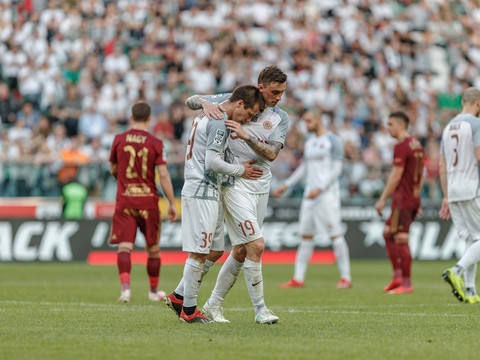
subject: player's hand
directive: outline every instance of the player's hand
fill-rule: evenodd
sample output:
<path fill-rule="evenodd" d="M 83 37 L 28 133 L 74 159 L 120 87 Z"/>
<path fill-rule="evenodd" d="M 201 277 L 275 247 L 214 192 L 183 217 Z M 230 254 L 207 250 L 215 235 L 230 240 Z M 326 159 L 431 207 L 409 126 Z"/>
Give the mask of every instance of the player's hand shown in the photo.
<path fill-rule="evenodd" d="M 178 215 L 175 204 L 171 204 L 169 205 L 168 214 L 169 218 L 169 222 L 174 222 L 178 219 Z"/>
<path fill-rule="evenodd" d="M 211 121 L 212 119 L 219 120 L 220 120 L 224 118 L 224 114 L 222 113 L 226 111 L 224 108 L 221 104 L 213 103 L 209 101 L 207 101 L 202 104 L 203 111 L 204 109 L 204 113 Z"/>
<path fill-rule="evenodd" d="M 313 199 L 315 198 L 322 193 L 322 189 L 319 188 L 311 190 L 307 195 L 308 200 L 309 199 Z"/>
<path fill-rule="evenodd" d="M 240 123 L 237 122 L 232 120 L 225 120 L 226 128 L 234 132 L 235 132 L 238 137 L 243 140 L 248 140 L 249 136 L 243 129 Z"/>
<path fill-rule="evenodd" d="M 448 220 L 450 217 L 450 212 L 449 208 L 448 199 L 447 198 L 443 198 L 441 208 L 438 214 L 441 219 Z"/>
<path fill-rule="evenodd" d="M 415 213 L 415 218 L 417 218 L 423 215 L 423 212 L 422 208 L 418 208 L 416 214 Z"/>
<path fill-rule="evenodd" d="M 385 200 L 381 199 L 377 201 L 375 205 L 375 208 L 377 212 L 380 216 L 383 216 L 383 213 L 382 213 L 385 206 Z"/>
<path fill-rule="evenodd" d="M 251 160 L 243 163 L 244 168 L 244 172 L 242 176 L 241 177 L 248 179 L 253 179 L 253 180 L 257 179 L 261 177 L 263 173 L 263 170 L 257 167 L 251 166 L 257 161 L 255 160 Z"/>
<path fill-rule="evenodd" d="M 284 184 L 273 190 L 272 195 L 275 197 L 279 197 L 285 192 L 288 187 Z"/>

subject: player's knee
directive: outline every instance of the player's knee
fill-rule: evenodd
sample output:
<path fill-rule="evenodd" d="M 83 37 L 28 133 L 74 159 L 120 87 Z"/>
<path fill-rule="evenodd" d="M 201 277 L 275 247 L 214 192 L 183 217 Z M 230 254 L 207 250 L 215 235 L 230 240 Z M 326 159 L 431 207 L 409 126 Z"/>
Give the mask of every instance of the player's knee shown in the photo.
<path fill-rule="evenodd" d="M 206 261 L 208 254 L 194 253 L 189 253 L 189 255 L 188 257 L 192 259 L 200 262 L 203 263 Z"/>
<path fill-rule="evenodd" d="M 215 263 L 219 258 L 223 255 L 224 251 L 217 251 L 213 250 L 209 253 L 211 254 L 208 254 L 207 259 L 208 260 Z"/>
<path fill-rule="evenodd" d="M 247 253 L 249 253 L 253 255 L 254 256 L 259 257 L 261 256 L 263 252 L 265 247 L 264 243 L 263 238 L 250 242 L 247 246 Z"/>
<path fill-rule="evenodd" d="M 302 240 L 313 240 L 313 235 L 302 235 Z"/>
<path fill-rule="evenodd" d="M 409 237 L 409 235 L 410 234 L 402 232 L 404 233 L 397 233 L 394 238 L 396 244 L 403 244 L 408 243 Z"/>
<path fill-rule="evenodd" d="M 133 248 L 133 244 L 124 242 L 126 243 L 120 243 L 118 246 L 117 252 L 126 252 L 131 253 Z"/>
<path fill-rule="evenodd" d="M 158 244 L 153 244 L 155 245 L 147 245 L 146 252 L 147 250 L 148 257 L 152 258 L 153 257 L 160 257 L 160 249 Z"/>
<path fill-rule="evenodd" d="M 232 250 L 232 255 L 235 260 L 243 263 L 245 260 L 247 252 L 246 251 L 246 247 L 242 245 L 240 246 L 234 246 Z"/>

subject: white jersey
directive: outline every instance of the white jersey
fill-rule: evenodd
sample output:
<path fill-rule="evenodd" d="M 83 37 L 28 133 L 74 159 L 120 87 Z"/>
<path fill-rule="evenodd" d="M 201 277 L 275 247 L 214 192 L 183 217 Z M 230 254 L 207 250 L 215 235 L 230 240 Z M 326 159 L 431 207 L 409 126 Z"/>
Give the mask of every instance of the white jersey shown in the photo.
<path fill-rule="evenodd" d="M 447 178 L 448 196 L 449 202 L 453 202 L 473 199 L 479 196 L 480 179 L 478 162 L 475 153 L 475 148 L 480 146 L 480 119 L 470 114 L 459 114 L 449 122 L 443 131 L 441 145 L 441 154 L 445 157 Z"/>
<path fill-rule="evenodd" d="M 338 178 L 333 179 L 333 161 L 343 161 L 344 157 L 344 149 L 341 139 L 336 135 L 330 132 L 327 132 L 319 136 L 311 135 L 307 137 L 304 148 L 303 162 L 297 169 L 285 182 L 287 186 L 291 186 L 306 176 L 304 192 L 304 198 L 314 189 L 319 188 L 323 190 L 322 195 L 329 193 L 339 198 L 339 187 Z"/>
<path fill-rule="evenodd" d="M 270 184 L 272 176 L 270 171 L 271 165 L 269 161 L 262 158 L 254 152 L 246 142 L 238 138 L 234 132 L 232 132 L 227 143 L 227 148 L 225 151 L 225 161 L 229 163 L 240 164 L 250 160 L 257 160 L 254 166 L 261 168 L 264 174 L 258 179 L 254 180 L 238 177 L 228 176 L 226 181 L 222 185 L 235 188 L 237 190 L 255 194 L 269 193 L 270 189 Z M 248 134 L 256 138 L 261 142 L 268 143 L 272 141 L 280 142 L 283 146 L 288 128 L 288 114 L 276 106 L 272 108 L 267 108 L 249 123 L 242 125 L 243 130 Z M 205 98 L 210 101 L 219 103 L 229 98 L 231 94 L 220 94 L 222 95 L 206 96 Z"/>
<path fill-rule="evenodd" d="M 182 195 L 203 199 L 220 200 L 219 191 L 219 186 L 221 177 L 218 173 L 206 170 L 205 165 L 205 157 L 207 148 L 222 152 L 224 148 L 230 132 L 227 128 L 224 121 L 210 121 L 202 112 L 199 116 L 195 118 L 189 135 L 188 140 L 185 159 L 184 174 L 185 181 L 182 190 Z"/>

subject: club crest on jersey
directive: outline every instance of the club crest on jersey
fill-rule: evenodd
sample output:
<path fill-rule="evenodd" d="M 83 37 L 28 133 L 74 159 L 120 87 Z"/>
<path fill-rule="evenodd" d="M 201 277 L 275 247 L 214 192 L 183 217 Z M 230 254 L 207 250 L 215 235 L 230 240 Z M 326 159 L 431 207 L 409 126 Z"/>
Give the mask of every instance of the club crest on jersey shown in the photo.
<path fill-rule="evenodd" d="M 225 131 L 220 129 L 217 129 L 214 139 L 214 143 L 217 144 L 221 144 L 223 139 L 225 135 Z"/>
<path fill-rule="evenodd" d="M 268 121 L 264 121 L 263 123 L 263 127 L 267 130 L 270 130 L 271 129 L 273 125 L 272 126 L 272 122 L 271 122 L 267 120 Z"/>

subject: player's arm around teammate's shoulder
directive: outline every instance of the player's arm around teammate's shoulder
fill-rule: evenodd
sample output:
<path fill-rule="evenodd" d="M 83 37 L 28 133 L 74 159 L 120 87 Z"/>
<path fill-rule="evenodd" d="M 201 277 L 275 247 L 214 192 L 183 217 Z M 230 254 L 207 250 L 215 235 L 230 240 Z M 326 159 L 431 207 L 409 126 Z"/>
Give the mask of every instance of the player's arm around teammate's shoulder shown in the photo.
<path fill-rule="evenodd" d="M 174 222 L 178 219 L 178 214 L 176 209 L 175 202 L 173 187 L 171 180 L 170 174 L 168 172 L 166 164 L 162 164 L 157 166 L 158 171 L 159 175 L 160 184 L 167 199 L 169 203 L 168 213 L 169 221 Z"/>
<path fill-rule="evenodd" d="M 198 110 L 203 109 L 204 114 L 211 120 L 213 119 L 218 120 L 223 119 L 225 110 L 223 106 L 218 103 L 214 103 L 206 99 L 205 100 L 206 95 L 194 95 L 186 99 L 185 103 L 189 109 L 194 110 Z"/>

